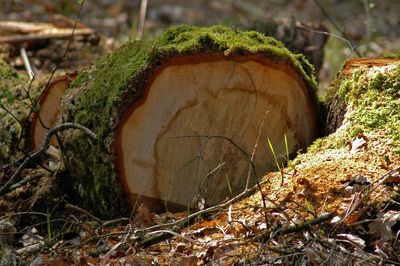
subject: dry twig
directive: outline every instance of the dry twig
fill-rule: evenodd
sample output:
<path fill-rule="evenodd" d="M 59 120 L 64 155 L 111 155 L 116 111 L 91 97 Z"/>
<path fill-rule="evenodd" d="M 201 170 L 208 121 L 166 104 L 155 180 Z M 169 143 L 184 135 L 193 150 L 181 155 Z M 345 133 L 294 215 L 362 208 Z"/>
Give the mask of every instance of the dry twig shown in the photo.
<path fill-rule="evenodd" d="M 56 126 L 50 129 L 47 133 L 40 149 L 29 154 L 19 166 L 12 176 L 9 179 L 0 189 L 0 195 L 3 195 L 8 192 L 14 181 L 29 162 L 33 161 L 32 160 L 41 156 L 46 152 L 50 145 L 50 141 L 52 136 L 61 131 L 68 129 L 77 129 L 81 130 L 90 136 L 91 138 L 96 139 L 96 135 L 92 131 L 85 127 L 79 124 L 73 123 L 65 123 Z"/>

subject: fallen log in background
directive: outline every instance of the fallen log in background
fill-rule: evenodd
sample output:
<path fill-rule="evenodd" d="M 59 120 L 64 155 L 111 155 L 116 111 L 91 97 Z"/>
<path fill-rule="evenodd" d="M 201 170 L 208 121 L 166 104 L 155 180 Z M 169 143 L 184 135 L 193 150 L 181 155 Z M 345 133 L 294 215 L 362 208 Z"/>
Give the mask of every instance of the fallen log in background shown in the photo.
<path fill-rule="evenodd" d="M 76 77 L 77 73 L 76 72 L 72 73 L 69 73 L 59 76 L 49 83 L 48 87 L 44 86 L 42 88 L 41 96 L 38 102 L 39 106 L 38 111 L 33 113 L 29 129 L 30 145 L 33 150 L 39 149 L 41 147 L 44 138 L 49 129 L 59 123 L 59 117 L 61 106 L 61 100 L 65 92 L 68 88 L 72 80 Z M 54 136 L 51 141 L 51 145 L 55 147 L 59 147 L 57 141 Z"/>
<path fill-rule="evenodd" d="M 192 202 L 196 196 L 204 198 L 207 204 L 215 204 L 227 197 L 236 194 L 244 188 L 250 166 L 249 155 L 257 143 L 257 137 L 264 115 L 268 112 L 264 126 L 261 131 L 259 146 L 254 161 L 255 171 L 252 175 L 251 182 L 275 166 L 275 160 L 265 143 L 270 138 L 279 161 L 286 155 L 284 137 L 288 139 L 288 154 L 308 146 L 318 133 L 318 105 L 315 92 L 316 86 L 311 65 L 300 55 L 293 55 L 277 41 L 255 32 L 240 32 L 219 26 L 209 28 L 185 27 L 172 28 L 152 44 L 129 43 L 77 77 L 63 100 L 63 122 L 76 122 L 92 130 L 99 138 L 99 142 L 90 141 L 81 132 L 69 131 L 64 133 L 63 143 L 66 165 L 71 174 L 70 190 L 79 191 L 80 203 L 100 216 L 110 216 L 130 211 L 125 204 L 134 205 L 143 202 L 154 210 L 192 207 Z"/>

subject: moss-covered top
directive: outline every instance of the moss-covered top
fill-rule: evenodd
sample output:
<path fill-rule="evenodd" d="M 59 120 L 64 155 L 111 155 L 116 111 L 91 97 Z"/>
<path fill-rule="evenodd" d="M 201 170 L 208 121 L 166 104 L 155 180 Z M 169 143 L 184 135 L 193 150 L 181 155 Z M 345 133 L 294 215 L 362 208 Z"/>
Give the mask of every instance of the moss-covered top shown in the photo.
<path fill-rule="evenodd" d="M 392 59 L 400 59 L 400 52 L 391 52 L 383 54 L 384 59 L 385 58 Z"/>

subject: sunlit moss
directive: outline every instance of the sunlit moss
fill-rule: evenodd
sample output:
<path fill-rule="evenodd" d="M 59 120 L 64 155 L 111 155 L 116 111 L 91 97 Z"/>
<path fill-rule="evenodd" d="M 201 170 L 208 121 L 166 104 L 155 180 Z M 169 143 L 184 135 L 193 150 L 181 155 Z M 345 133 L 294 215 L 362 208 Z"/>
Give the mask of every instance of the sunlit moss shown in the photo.
<path fill-rule="evenodd" d="M 393 148 L 396 152 L 400 153 L 400 129 L 399 125 L 400 117 L 400 63 L 394 63 L 384 66 L 366 67 L 360 67 L 353 71 L 351 75 L 341 73 L 332 84 L 329 94 L 331 98 L 336 93 L 347 104 L 347 113 L 345 119 L 345 126 L 332 135 L 328 136 L 312 145 L 311 150 L 315 150 L 315 147 L 322 148 L 330 148 L 343 146 L 360 133 L 368 134 L 377 131 L 382 131 L 389 138 L 393 141 Z"/>

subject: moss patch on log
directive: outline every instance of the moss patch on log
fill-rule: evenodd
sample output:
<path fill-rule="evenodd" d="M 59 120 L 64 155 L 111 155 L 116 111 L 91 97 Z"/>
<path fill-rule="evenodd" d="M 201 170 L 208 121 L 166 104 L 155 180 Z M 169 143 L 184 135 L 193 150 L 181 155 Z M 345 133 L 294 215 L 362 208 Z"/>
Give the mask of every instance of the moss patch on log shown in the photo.
<path fill-rule="evenodd" d="M 113 131 L 119 123 L 119 119 L 131 104 L 141 97 L 145 86 L 151 75 L 165 62 L 175 57 L 191 55 L 219 53 L 225 55 L 228 60 L 230 55 L 258 55 L 280 63 L 290 65 L 302 78 L 309 88 L 311 97 L 317 104 L 316 87 L 316 81 L 313 67 L 308 62 L 303 55 L 293 54 L 280 43 L 274 39 L 253 31 L 243 32 L 220 26 L 204 28 L 198 27 L 181 26 L 171 28 L 155 41 L 147 43 L 129 42 L 123 46 L 117 51 L 101 60 L 97 65 L 81 73 L 73 83 L 64 102 L 64 111 L 63 120 L 77 122 L 91 129 L 97 134 L 99 141 L 92 146 L 84 135 L 79 132 L 68 132 L 65 136 L 67 146 L 66 157 L 71 169 L 80 169 L 72 174 L 76 179 L 74 183 L 87 207 L 96 211 L 98 216 L 112 216 L 120 214 L 124 205 L 116 180 L 117 174 L 113 168 L 114 152 L 114 140 Z M 73 154 L 83 152 L 88 153 L 78 158 L 74 158 Z"/>
<path fill-rule="evenodd" d="M 328 102 L 336 96 L 345 103 L 347 110 L 342 126 L 333 134 L 316 141 L 309 149 L 311 151 L 323 149 L 340 148 L 344 147 L 355 137 L 360 134 L 368 134 L 380 132 L 389 138 L 393 146 L 393 151 L 400 155 L 400 129 L 399 125 L 400 117 L 400 60 L 399 62 L 381 66 L 361 66 L 354 70 L 351 74 L 341 73 L 332 84 L 328 93 Z"/>
<path fill-rule="evenodd" d="M 338 100 L 345 104 L 344 120 L 335 132 L 317 140 L 308 148 L 306 153 L 298 155 L 293 161 L 288 162 L 289 167 L 284 169 L 285 177 L 278 173 L 269 173 L 265 193 L 280 191 L 281 195 L 275 201 L 292 201 L 308 210 L 318 212 L 333 211 L 338 213 L 339 217 L 344 218 L 357 197 L 356 193 L 363 195 L 362 204 L 355 211 L 360 215 L 367 212 L 367 206 L 371 206 L 373 210 L 380 210 L 384 203 L 396 204 L 399 194 L 396 187 L 389 182 L 377 185 L 388 172 L 400 166 L 400 129 L 399 125 L 400 117 L 400 61 L 375 65 L 368 63 L 367 65 L 359 64 L 350 72 L 344 70 L 337 75 L 330 88 L 327 101 L 331 103 Z M 367 180 L 361 191 L 353 188 L 352 182 L 359 182 L 360 178 Z M 284 190 L 278 190 L 284 177 Z M 339 105 L 330 105 L 334 109 Z M 363 221 L 362 215 L 358 220 Z"/>

